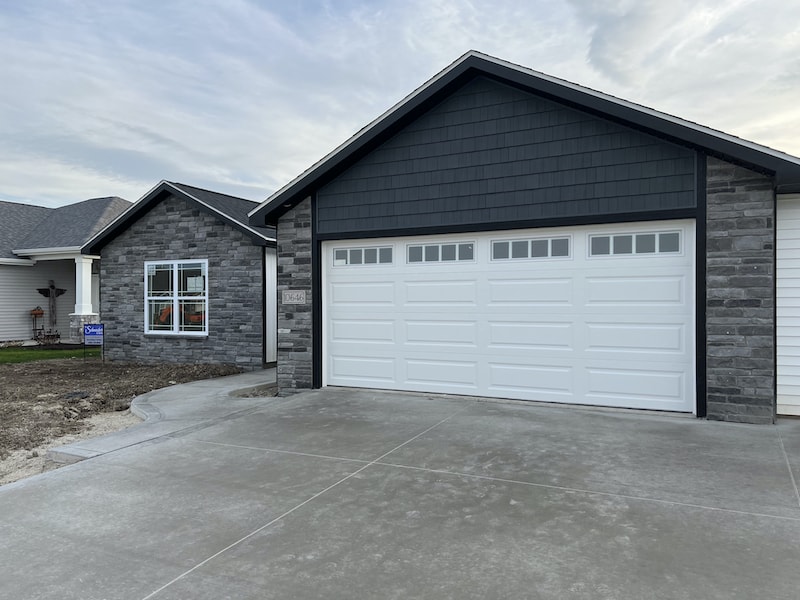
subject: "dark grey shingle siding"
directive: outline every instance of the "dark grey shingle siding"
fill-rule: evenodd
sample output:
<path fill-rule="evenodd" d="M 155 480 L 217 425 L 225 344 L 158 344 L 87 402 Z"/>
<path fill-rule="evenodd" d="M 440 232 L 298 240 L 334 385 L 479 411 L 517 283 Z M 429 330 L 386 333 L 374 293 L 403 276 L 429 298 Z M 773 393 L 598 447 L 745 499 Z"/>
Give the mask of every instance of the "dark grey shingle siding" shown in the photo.
<path fill-rule="evenodd" d="M 484 78 L 477 78 L 407 127 L 320 190 L 317 197 L 318 233 L 361 232 L 424 227 L 532 220 L 693 208 L 696 204 L 694 151 Z"/>

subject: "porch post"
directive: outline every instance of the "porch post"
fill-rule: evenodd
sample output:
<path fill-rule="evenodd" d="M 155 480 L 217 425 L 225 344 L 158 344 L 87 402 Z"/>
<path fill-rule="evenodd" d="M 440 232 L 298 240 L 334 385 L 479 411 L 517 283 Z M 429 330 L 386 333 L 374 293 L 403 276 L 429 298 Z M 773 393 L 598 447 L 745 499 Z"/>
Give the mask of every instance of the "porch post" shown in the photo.
<path fill-rule="evenodd" d="M 95 323 L 99 321 L 99 315 L 93 312 L 92 301 L 92 265 L 94 258 L 87 256 L 77 256 L 75 260 L 75 303 L 74 312 L 70 314 L 70 343 L 81 343 L 83 339 L 83 325 L 87 323 Z"/>

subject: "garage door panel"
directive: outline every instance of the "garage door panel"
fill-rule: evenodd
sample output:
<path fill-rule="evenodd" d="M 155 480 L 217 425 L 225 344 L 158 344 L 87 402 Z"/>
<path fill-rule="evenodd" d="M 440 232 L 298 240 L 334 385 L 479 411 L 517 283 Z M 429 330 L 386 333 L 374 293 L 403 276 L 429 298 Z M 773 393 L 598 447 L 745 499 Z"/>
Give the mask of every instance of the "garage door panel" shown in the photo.
<path fill-rule="evenodd" d="M 628 405 L 637 408 L 647 408 L 653 405 L 673 404 L 677 406 L 682 404 L 686 385 L 684 372 L 674 371 L 640 370 L 628 369 L 588 367 L 586 371 L 587 397 L 594 400 L 599 404 Z"/>
<path fill-rule="evenodd" d="M 492 350 L 513 349 L 551 350 L 571 350 L 574 343 L 574 324 L 570 322 L 505 322 L 489 321 L 488 347 Z"/>
<path fill-rule="evenodd" d="M 385 343 L 395 344 L 395 325 L 394 321 L 374 319 L 332 319 L 330 330 L 330 338 L 332 342 Z"/>
<path fill-rule="evenodd" d="M 415 281 L 405 283 L 405 300 L 409 305 L 440 306 L 444 305 L 451 306 L 477 305 L 477 285 L 475 281 Z"/>
<path fill-rule="evenodd" d="M 591 353 L 610 353 L 619 352 L 636 355 L 627 359 L 656 354 L 668 354 L 681 355 L 686 352 L 686 326 L 682 324 L 622 323 L 596 323 L 588 322 L 586 326 L 586 350 Z"/>
<path fill-rule="evenodd" d="M 565 278 L 560 279 L 489 279 L 489 287 L 490 307 L 494 306 L 513 305 L 536 306 L 542 305 L 571 306 L 573 302 L 573 280 Z"/>
<path fill-rule="evenodd" d="M 613 305 L 618 306 L 641 305 L 655 305 L 674 304 L 682 306 L 686 304 L 685 290 L 685 277 L 679 276 L 652 277 L 648 276 L 632 277 L 591 277 L 587 279 L 587 305 Z"/>
<path fill-rule="evenodd" d="M 395 301 L 394 281 L 377 282 L 373 281 L 356 282 L 350 282 L 332 283 L 330 287 L 329 301 L 333 305 L 349 305 L 353 306 L 374 305 L 392 306 Z"/>
<path fill-rule="evenodd" d="M 517 364 L 489 363 L 489 389 L 501 396 L 508 392 L 512 392 L 524 394 L 526 399 L 537 397 L 543 400 L 553 400 L 552 396 L 558 396 L 562 402 L 573 395 L 573 369 L 569 367 L 527 365 Z"/>
<path fill-rule="evenodd" d="M 377 358 L 373 356 L 354 356 L 340 355 L 332 357 L 331 364 L 331 379 L 335 382 L 341 380 L 349 383 L 339 383 L 343 385 L 355 385 L 359 382 L 371 385 L 379 383 L 386 384 L 395 384 L 395 358 Z"/>
<path fill-rule="evenodd" d="M 477 347 L 478 328 L 477 323 L 473 321 L 414 320 L 405 322 L 405 341 L 410 344 L 445 347 L 469 347 L 473 348 Z"/>
<path fill-rule="evenodd" d="M 694 408 L 693 221 L 562 228 L 551 234 L 570 238 L 570 257 L 545 258 L 535 257 L 492 259 L 492 239 L 510 239 L 507 232 L 374 240 L 381 246 L 394 246 L 393 265 L 331 267 L 331 243 L 323 243 L 323 258 L 329 265 L 324 274 L 324 384 L 367 387 L 664 410 L 690 411 Z M 678 230 L 683 228 L 681 253 L 641 257 L 589 257 L 588 236 L 594 232 Z M 406 245 L 466 243 L 474 244 L 474 256 L 467 261 L 407 264 Z M 538 237 L 551 235 L 539 230 L 514 233 L 514 237 Z"/>
<path fill-rule="evenodd" d="M 469 389 L 474 390 L 476 386 L 476 374 L 477 364 L 473 361 L 438 360 L 433 358 L 406 360 L 406 381 L 415 384 L 425 384 L 434 385 L 438 387 Z"/>

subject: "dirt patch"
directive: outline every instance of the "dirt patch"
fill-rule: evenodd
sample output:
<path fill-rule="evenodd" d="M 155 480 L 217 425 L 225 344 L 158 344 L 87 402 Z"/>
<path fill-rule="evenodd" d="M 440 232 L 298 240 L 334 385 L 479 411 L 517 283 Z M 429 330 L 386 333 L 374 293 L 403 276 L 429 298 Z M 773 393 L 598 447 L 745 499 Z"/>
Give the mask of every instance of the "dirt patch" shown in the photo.
<path fill-rule="evenodd" d="M 33 460 L 43 453 L 42 449 L 75 440 L 61 440 L 66 436 L 76 436 L 88 432 L 92 435 L 100 435 L 108 431 L 92 431 L 94 415 L 126 413 L 133 398 L 152 390 L 175 384 L 239 373 L 235 367 L 222 365 L 128 364 L 103 362 L 98 358 L 85 359 L 62 359 L 0 365 L 0 483 L 8 483 L 8 470 L 14 470 L 8 460 L 21 454 Z M 132 421 L 120 420 L 121 426 L 110 431 L 128 426 Z"/>

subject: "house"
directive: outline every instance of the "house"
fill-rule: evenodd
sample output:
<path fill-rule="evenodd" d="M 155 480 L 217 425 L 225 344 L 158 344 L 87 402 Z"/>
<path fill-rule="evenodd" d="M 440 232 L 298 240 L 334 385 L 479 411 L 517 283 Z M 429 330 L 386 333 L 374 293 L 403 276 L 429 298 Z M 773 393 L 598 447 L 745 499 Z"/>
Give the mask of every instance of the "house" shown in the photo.
<path fill-rule="evenodd" d="M 234 364 L 244 369 L 255 369 L 275 360 L 275 229 L 248 225 L 248 214 L 258 203 L 174 182 L 162 181 L 86 243 L 83 252 L 102 255 L 100 274 L 101 300 L 104 328 L 104 351 L 106 359 L 119 361 Z"/>
<path fill-rule="evenodd" d="M 98 319 L 98 257 L 81 253 L 81 248 L 88 239 L 128 207 L 130 203 L 118 197 L 92 199 L 57 208 L 0 201 L 0 342 L 40 339 L 80 341 L 83 323 L 94 322 Z M 34 321 L 31 311 L 39 306 L 44 313 Z M 51 288 L 57 294 L 51 304 L 50 297 Z"/>
<path fill-rule="evenodd" d="M 718 420 L 772 424 L 777 414 L 800 414 L 800 158 L 477 52 L 470 51 L 249 213 L 251 226 L 277 226 L 278 270 L 278 382 L 280 394 L 325 386 L 349 386 L 682 412 Z"/>

